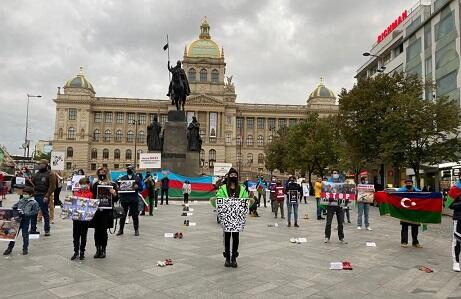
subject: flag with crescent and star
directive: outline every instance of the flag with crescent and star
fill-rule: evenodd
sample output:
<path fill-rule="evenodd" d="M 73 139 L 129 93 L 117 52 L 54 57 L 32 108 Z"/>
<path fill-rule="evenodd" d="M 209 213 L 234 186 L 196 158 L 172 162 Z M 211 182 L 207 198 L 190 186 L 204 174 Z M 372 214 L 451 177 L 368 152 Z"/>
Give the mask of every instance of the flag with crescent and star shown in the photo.
<path fill-rule="evenodd" d="M 391 216 L 399 219 L 417 223 L 432 223 L 434 224 L 441 223 L 442 209 L 443 201 L 441 192 L 375 192 L 375 200 L 379 203 L 380 215 L 384 215 L 388 214 Z"/>

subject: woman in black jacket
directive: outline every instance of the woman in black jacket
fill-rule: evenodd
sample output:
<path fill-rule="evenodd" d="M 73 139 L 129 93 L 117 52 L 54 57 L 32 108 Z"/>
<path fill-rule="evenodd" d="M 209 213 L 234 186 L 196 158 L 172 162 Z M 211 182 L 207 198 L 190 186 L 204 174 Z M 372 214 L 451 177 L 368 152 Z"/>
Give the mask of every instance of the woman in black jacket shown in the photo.
<path fill-rule="evenodd" d="M 107 245 L 108 237 L 107 229 L 113 228 L 113 210 L 114 203 L 118 201 L 117 184 L 111 181 L 109 172 L 107 168 L 103 167 L 98 169 L 96 173 L 97 181 L 93 183 L 92 188 L 92 192 L 96 198 L 102 198 L 101 194 L 98 195 L 98 186 L 104 185 L 107 186 L 111 186 L 113 187 L 108 189 L 111 196 L 111 202 L 107 203 L 109 208 L 103 209 L 99 208 L 94 217 L 89 223 L 89 227 L 95 229 L 94 233 L 94 237 L 96 249 L 96 253 L 93 258 L 106 258 L 106 249 Z M 103 201 L 100 202 L 100 208 L 103 204 Z"/>

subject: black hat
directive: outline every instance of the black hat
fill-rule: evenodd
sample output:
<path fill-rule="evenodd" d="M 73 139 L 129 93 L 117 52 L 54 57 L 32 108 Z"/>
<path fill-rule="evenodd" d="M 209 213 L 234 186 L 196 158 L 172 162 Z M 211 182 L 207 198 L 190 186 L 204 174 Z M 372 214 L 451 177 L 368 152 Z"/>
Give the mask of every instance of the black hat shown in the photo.
<path fill-rule="evenodd" d="M 238 177 L 238 173 L 236 169 L 232 167 L 231 167 L 228 172 L 227 175 L 229 175 L 231 173 L 236 173 Z"/>

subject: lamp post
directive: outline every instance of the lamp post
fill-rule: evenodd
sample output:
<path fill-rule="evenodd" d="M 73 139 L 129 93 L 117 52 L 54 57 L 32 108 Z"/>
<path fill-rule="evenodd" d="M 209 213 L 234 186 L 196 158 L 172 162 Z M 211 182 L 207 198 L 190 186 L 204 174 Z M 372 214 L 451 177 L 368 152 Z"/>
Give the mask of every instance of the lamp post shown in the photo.
<path fill-rule="evenodd" d="M 137 148 L 138 130 L 138 125 L 139 125 L 142 123 L 138 120 L 133 120 L 132 124 L 135 125 L 135 132 L 134 149 L 135 154 L 134 163 L 135 170 L 137 170 L 137 155 L 138 157 Z"/>
<path fill-rule="evenodd" d="M 382 73 L 386 68 L 383 64 L 382 57 L 377 55 L 372 54 L 368 52 L 364 52 L 362 55 L 366 57 L 369 57 L 370 56 L 378 58 L 381 64 L 381 67 L 376 71 Z"/>
<path fill-rule="evenodd" d="M 41 95 L 33 95 L 27 94 L 27 99 L 26 118 L 26 122 L 25 137 L 25 141 L 23 146 L 24 150 L 24 157 L 26 157 L 26 149 L 27 151 L 27 158 L 29 158 L 29 153 L 30 143 L 28 139 L 28 122 L 29 110 L 29 106 L 30 98 L 41 98 Z"/>

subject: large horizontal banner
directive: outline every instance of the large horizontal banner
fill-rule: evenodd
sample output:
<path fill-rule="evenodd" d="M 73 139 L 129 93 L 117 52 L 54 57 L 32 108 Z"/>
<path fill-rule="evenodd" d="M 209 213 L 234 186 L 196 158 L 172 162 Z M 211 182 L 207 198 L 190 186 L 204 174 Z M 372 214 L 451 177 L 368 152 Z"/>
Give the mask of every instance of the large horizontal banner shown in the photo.
<path fill-rule="evenodd" d="M 139 164 L 139 169 L 160 169 L 161 167 L 161 153 L 140 153 Z"/>
<path fill-rule="evenodd" d="M 321 198 L 321 204 L 329 206 L 348 206 L 350 207 L 355 205 L 356 197 L 356 185 L 354 184 L 340 183 L 324 182 L 322 183 Z"/>
<path fill-rule="evenodd" d="M 0 208 L 0 241 L 14 241 L 19 231 L 20 223 L 19 210 L 10 208 Z"/>
<path fill-rule="evenodd" d="M 239 232 L 243 231 L 246 221 L 246 215 L 248 214 L 249 206 L 248 199 L 232 198 L 217 198 L 216 203 L 216 209 L 218 214 L 218 218 L 225 232 Z"/>

